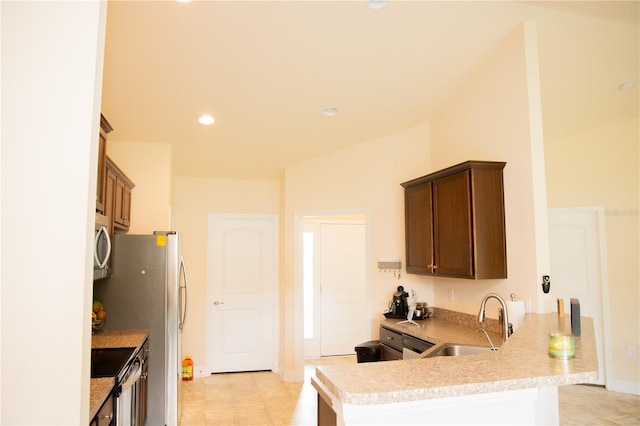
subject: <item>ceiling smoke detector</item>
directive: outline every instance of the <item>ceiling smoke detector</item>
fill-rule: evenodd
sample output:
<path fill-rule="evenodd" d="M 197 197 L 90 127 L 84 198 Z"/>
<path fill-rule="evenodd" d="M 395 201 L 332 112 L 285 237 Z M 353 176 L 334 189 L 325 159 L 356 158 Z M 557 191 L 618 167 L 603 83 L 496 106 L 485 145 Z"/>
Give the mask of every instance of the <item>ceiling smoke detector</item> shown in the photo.
<path fill-rule="evenodd" d="M 387 2 L 387 0 L 368 0 L 368 7 L 373 10 L 378 10 L 382 9 L 386 6 Z"/>
<path fill-rule="evenodd" d="M 334 107 L 328 107 L 323 109 L 323 114 L 328 117 L 332 117 L 336 115 L 338 111 L 338 109 Z"/>
<path fill-rule="evenodd" d="M 625 80 L 620 87 L 621 90 L 627 91 L 632 89 L 636 87 L 637 83 L 635 79 L 631 78 L 626 80 Z"/>

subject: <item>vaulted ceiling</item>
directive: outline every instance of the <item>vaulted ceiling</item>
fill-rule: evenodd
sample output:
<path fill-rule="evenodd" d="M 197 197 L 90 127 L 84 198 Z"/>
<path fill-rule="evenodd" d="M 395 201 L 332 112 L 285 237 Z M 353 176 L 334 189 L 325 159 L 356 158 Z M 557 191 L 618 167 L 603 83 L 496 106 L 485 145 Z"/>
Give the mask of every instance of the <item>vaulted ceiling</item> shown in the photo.
<path fill-rule="evenodd" d="M 626 78 L 638 78 L 638 1 L 616 2 L 401 1 L 389 0 L 382 10 L 369 9 L 366 1 L 196 1 L 181 3 L 174 1 L 109 1 L 108 7 L 102 105 L 103 112 L 114 128 L 111 140 L 172 144 L 174 175 L 227 178 L 275 179 L 289 165 L 428 121 L 450 94 L 457 90 L 481 59 L 523 20 L 533 19 L 538 25 L 545 138 L 556 137 L 638 112 L 638 91 L 624 92 L 618 88 Z M 196 121 L 202 113 L 212 115 L 217 122 L 209 127 Z M 326 107 L 338 108 L 334 117 L 322 115 Z"/>

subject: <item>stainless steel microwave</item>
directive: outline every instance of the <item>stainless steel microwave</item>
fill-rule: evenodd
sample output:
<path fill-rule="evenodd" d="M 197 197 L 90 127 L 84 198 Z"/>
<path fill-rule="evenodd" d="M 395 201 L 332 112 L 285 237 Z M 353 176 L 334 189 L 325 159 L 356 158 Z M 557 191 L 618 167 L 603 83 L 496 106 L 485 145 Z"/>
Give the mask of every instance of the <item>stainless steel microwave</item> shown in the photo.
<path fill-rule="evenodd" d="M 96 214 L 95 224 L 94 245 L 94 266 L 93 277 L 94 281 L 100 279 L 107 278 L 110 274 L 111 242 L 109 232 L 110 221 L 109 217 L 100 214 Z"/>

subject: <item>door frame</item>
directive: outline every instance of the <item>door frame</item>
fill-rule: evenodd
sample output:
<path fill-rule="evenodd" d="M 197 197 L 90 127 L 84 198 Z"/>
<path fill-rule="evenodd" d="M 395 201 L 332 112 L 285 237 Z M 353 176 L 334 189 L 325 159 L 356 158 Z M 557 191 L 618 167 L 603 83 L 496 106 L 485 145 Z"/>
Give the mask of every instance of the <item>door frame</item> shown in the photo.
<path fill-rule="evenodd" d="M 306 211 L 299 211 L 294 213 L 294 257 L 295 307 L 294 317 L 296 324 L 303 324 L 304 319 L 303 304 L 303 244 L 304 218 L 307 216 L 338 216 L 359 215 L 364 217 L 365 235 L 365 252 L 366 282 L 367 294 L 366 299 L 368 316 L 371 317 L 372 303 L 371 278 L 370 210 L 367 208 L 354 208 L 352 209 L 316 210 Z M 284 377 L 288 381 L 302 381 L 304 378 L 304 326 L 295 327 L 294 343 L 295 351 L 294 356 L 295 364 L 293 373 L 293 377 Z"/>
<path fill-rule="evenodd" d="M 548 215 L 557 214 L 557 215 L 568 214 L 587 214 L 595 216 L 597 239 L 597 249 L 599 253 L 599 282 L 598 295 L 601 296 L 600 311 L 600 322 L 599 326 L 602 334 L 602 348 L 604 367 L 604 376 L 603 380 L 605 387 L 609 388 L 613 381 L 613 369 L 612 362 L 613 356 L 611 344 L 610 311 L 608 284 L 608 273 L 607 268 L 604 211 L 603 206 L 587 206 L 583 207 L 548 208 Z"/>
<path fill-rule="evenodd" d="M 273 298 L 272 299 L 272 328 L 273 326 L 272 335 L 273 342 L 272 349 L 272 362 L 271 371 L 275 373 L 279 373 L 280 343 L 280 296 L 279 288 L 280 276 L 280 251 L 279 216 L 276 214 L 244 214 L 222 213 L 209 213 L 207 216 L 207 245 L 206 264 L 207 268 L 206 285 L 206 323 L 205 327 L 206 333 L 206 367 L 207 375 L 211 374 L 210 356 L 213 352 L 212 349 L 213 341 L 211 333 L 211 326 L 213 322 L 213 311 L 211 307 L 213 303 L 213 287 L 211 265 L 209 261 L 209 254 L 212 249 L 212 244 L 210 236 L 210 229 L 209 225 L 213 219 L 239 219 L 243 220 L 256 219 L 266 219 L 271 221 L 274 228 L 274 269 L 276 272 L 276 276 L 272 285 Z"/>

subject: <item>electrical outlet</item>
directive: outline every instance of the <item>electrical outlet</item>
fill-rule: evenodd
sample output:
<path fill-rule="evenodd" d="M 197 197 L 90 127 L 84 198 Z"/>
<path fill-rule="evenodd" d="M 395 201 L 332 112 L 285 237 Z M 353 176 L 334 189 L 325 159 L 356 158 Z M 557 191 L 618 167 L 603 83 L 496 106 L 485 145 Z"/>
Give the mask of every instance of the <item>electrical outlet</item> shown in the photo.
<path fill-rule="evenodd" d="M 628 349 L 628 357 L 633 359 L 637 358 L 637 347 L 633 346 L 629 346 Z"/>
<path fill-rule="evenodd" d="M 206 370 L 204 366 L 195 366 L 194 369 L 194 375 L 196 378 L 200 377 L 204 377 L 208 374 L 205 373 L 205 369 Z"/>
<path fill-rule="evenodd" d="M 449 289 L 448 293 L 449 301 L 453 303 L 455 300 L 455 293 L 453 289 Z"/>

